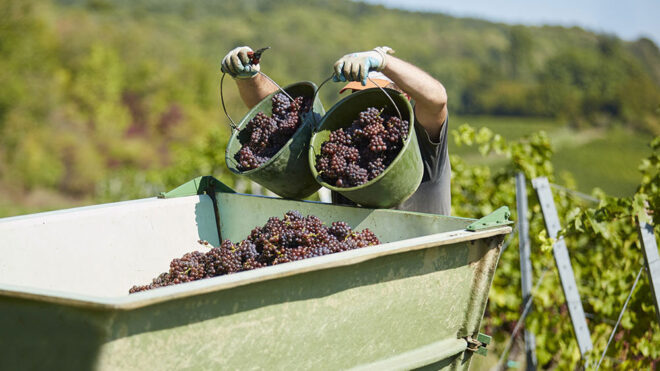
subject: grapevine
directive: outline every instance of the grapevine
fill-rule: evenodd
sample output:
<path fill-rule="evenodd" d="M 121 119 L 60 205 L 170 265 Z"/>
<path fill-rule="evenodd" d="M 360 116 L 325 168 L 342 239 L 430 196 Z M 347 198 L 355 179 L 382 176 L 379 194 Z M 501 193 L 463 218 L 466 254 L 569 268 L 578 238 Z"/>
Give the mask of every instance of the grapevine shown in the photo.
<path fill-rule="evenodd" d="M 532 245 L 532 260 L 534 281 L 541 279 L 544 271 L 548 270 L 533 297 L 533 308 L 524 325 L 535 334 L 538 365 L 540 369 L 574 369 L 582 366 L 591 369 L 581 357 L 571 323 L 552 254 L 552 240 L 546 237 L 544 221 L 535 191 L 530 185 L 531 179 L 545 175 L 552 183 L 561 181 L 570 190 L 576 187 L 570 175 L 556 180 L 551 160 L 553 151 L 548 137 L 543 131 L 510 143 L 486 128 L 478 130 L 465 125 L 452 132 L 458 145 L 476 145 L 484 156 L 501 156 L 506 158 L 506 165 L 496 169 L 485 165 L 469 166 L 457 156 L 452 156 L 452 214 L 479 217 L 488 214 L 501 205 L 512 207 L 514 221 L 519 218 L 515 211 L 516 200 L 514 175 L 523 171 L 528 182 L 529 227 Z M 646 210 L 655 220 L 655 234 L 658 241 L 658 223 L 660 212 L 660 138 L 656 137 L 651 143 L 652 155 L 640 162 L 641 182 L 636 193 L 629 197 L 610 197 L 596 189 L 591 194 L 601 202 L 591 205 L 564 190 L 555 190 L 553 195 L 563 230 L 560 234 L 568 247 L 594 348 L 586 357 L 593 362 L 599 359 L 643 261 L 637 229 L 637 215 Z M 657 321 L 650 286 L 643 273 L 600 369 L 656 369 L 660 361 L 660 327 Z M 494 336 L 495 353 L 501 350 L 519 317 L 522 305 L 517 234 L 513 235 L 508 248 L 503 251 L 494 278 L 482 331 Z M 522 348 L 514 346 L 508 358 L 521 361 L 525 356 Z"/>

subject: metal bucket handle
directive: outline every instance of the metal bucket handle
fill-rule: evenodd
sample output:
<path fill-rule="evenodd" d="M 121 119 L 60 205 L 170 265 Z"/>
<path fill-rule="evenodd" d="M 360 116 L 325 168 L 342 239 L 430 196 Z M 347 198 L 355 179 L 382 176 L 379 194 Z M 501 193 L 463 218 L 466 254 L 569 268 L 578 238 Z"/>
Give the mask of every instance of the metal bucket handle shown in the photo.
<path fill-rule="evenodd" d="M 226 116 L 230 122 L 230 126 L 233 130 L 240 131 L 235 123 L 228 113 L 225 105 L 223 93 L 223 84 L 226 73 L 223 72 L 220 85 L 220 94 L 222 107 L 224 112 Z M 258 70 L 258 74 L 260 74 L 271 82 L 283 93 L 293 102 L 294 100 L 283 88 L 272 79 L 264 73 Z"/>
<path fill-rule="evenodd" d="M 381 90 L 390 101 L 397 112 L 399 119 L 403 121 L 402 115 L 398 107 L 390 95 L 390 94 L 377 84 L 367 75 L 367 79 L 373 83 L 377 87 Z M 315 101 L 318 93 L 323 86 L 335 76 L 334 73 L 320 84 L 313 97 L 313 102 Z M 315 115 L 314 119 L 315 123 L 313 130 L 314 134 L 318 131 L 319 127 L 319 123 Z"/>

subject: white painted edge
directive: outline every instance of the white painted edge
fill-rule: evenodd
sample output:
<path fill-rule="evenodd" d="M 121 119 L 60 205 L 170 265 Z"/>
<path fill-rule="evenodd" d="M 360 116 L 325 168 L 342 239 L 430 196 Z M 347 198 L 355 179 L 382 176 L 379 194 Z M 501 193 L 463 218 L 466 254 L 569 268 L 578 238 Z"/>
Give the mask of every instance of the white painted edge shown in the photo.
<path fill-rule="evenodd" d="M 0 224 L 41 218 L 52 216 L 65 215 L 75 213 L 86 212 L 118 207 L 124 207 L 128 205 L 132 205 L 146 203 L 151 203 L 155 201 L 172 200 L 174 199 L 163 199 L 155 197 L 141 199 L 131 200 L 85 206 L 57 210 L 37 213 L 0 218 Z"/>
<path fill-rule="evenodd" d="M 167 301 L 228 289 L 245 285 L 317 270 L 339 267 L 356 264 L 379 257 L 468 241 L 478 240 L 498 235 L 511 233 L 512 229 L 509 225 L 474 232 L 465 230 L 451 231 L 419 237 L 327 255 L 283 264 L 170 286 L 118 297 L 101 297 L 12 285 L 0 285 L 0 296 L 27 299 L 93 309 L 113 310 L 130 310 Z"/>

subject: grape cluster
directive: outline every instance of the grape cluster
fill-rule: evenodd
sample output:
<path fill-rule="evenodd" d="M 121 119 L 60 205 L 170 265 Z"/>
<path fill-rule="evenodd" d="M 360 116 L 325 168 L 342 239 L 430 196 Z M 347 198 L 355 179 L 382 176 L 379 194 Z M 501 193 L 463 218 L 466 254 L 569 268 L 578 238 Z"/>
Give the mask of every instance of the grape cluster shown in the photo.
<path fill-rule="evenodd" d="M 238 170 L 244 171 L 257 168 L 277 153 L 294 134 L 302 122 L 301 115 L 311 109 L 311 98 L 305 98 L 301 96 L 294 98 L 293 103 L 284 93 L 278 93 L 272 97 L 272 118 L 260 112 L 248 122 L 239 137 L 242 147 L 235 155 Z"/>
<path fill-rule="evenodd" d="M 381 174 L 400 152 L 408 135 L 409 127 L 409 122 L 398 117 L 384 114 L 376 108 L 370 107 L 364 111 L 360 112 L 357 119 L 353 121 L 351 126 L 347 128 L 340 128 L 331 132 L 327 141 L 322 144 L 320 153 L 316 158 L 316 169 L 323 180 L 329 184 L 339 187 L 354 187 L 365 183 Z"/>
<path fill-rule="evenodd" d="M 329 227 L 325 226 L 317 216 L 303 216 L 297 211 L 289 211 L 281 218 L 271 217 L 264 226 L 254 228 L 246 239 L 237 244 L 225 239 L 219 247 L 215 247 L 204 253 L 197 251 L 187 253 L 180 258 L 171 261 L 169 271 L 161 274 L 148 285 L 134 286 L 128 292 L 133 293 L 166 286 L 289 262 L 379 244 L 379 239 L 368 229 L 358 232 L 352 230 L 348 224 L 342 221 L 333 222 Z"/>

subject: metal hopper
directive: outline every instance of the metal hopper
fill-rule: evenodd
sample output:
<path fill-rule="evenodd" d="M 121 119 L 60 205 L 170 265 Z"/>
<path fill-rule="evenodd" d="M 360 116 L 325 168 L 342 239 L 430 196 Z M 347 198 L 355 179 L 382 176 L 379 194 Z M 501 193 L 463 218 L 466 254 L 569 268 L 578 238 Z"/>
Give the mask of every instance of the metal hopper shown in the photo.
<path fill-rule="evenodd" d="M 212 181 L 202 189 L 200 180 L 187 186 L 196 195 L 162 199 L 147 199 L 0 219 L 0 369 L 253 369 L 263 368 L 274 369 L 407 369 L 427 366 L 436 369 L 467 369 L 473 353 L 482 352 L 489 338 L 478 333 L 503 238 L 511 231 L 503 210 L 489 219 L 480 220 L 389 210 L 365 209 L 237 194 Z M 344 220 L 356 229 L 369 228 L 383 241 L 381 245 L 128 295 L 130 285 L 146 282 L 167 269 L 170 260 L 192 250 L 205 248 L 194 242 L 201 238 L 217 246 L 221 237 L 242 240 L 252 228 L 291 209 L 317 216 L 326 222 Z"/>

